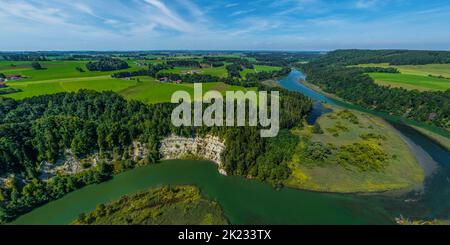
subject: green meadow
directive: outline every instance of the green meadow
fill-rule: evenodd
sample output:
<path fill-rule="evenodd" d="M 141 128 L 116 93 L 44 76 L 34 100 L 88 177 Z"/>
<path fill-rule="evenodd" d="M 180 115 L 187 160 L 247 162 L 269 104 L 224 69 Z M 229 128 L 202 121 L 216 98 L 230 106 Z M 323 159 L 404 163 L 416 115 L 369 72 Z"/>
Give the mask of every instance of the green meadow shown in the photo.
<path fill-rule="evenodd" d="M 160 83 L 153 78 L 147 77 L 139 77 L 139 81 L 111 78 L 111 74 L 119 71 L 103 72 L 92 72 L 87 70 L 85 66 L 88 61 L 53 61 L 39 62 L 46 69 L 40 70 L 34 70 L 31 66 L 31 62 L 20 62 L 0 61 L 0 72 L 9 75 L 16 74 L 28 77 L 18 81 L 11 81 L 7 83 L 10 88 L 20 89 L 21 92 L 3 95 L 2 96 L 20 100 L 25 98 L 42 95 L 63 92 L 75 92 L 81 89 L 88 89 L 98 91 L 111 91 L 116 92 L 129 99 L 135 99 L 147 103 L 154 103 L 169 102 L 173 93 L 180 90 L 184 90 L 193 95 L 193 84 L 184 84 Z M 223 91 L 247 90 L 241 87 L 232 86 L 219 82 L 207 83 L 203 85 L 204 92 L 212 90 Z M 222 77 L 227 77 L 227 72 L 225 66 L 221 67 L 201 69 L 202 73 Z M 138 61 L 129 61 L 130 68 L 120 71 L 129 71 L 138 70 L 144 68 L 136 66 Z M 180 73 L 192 70 L 193 69 L 177 67 L 170 70 L 165 70 L 168 72 Z M 78 67 L 82 68 L 85 72 L 80 72 L 75 69 Z M 150 63 L 154 62 L 158 64 L 158 60 L 144 62 Z M 258 68 L 257 70 L 269 69 L 267 68 Z"/>
<path fill-rule="evenodd" d="M 199 72 L 201 74 L 206 75 L 210 75 L 220 77 L 227 77 L 228 74 L 226 69 L 224 65 L 220 67 L 204 68 L 196 68 L 180 67 L 176 67 L 173 69 L 169 69 L 161 71 L 161 73 L 167 73 L 180 74 L 195 71 Z"/>
<path fill-rule="evenodd" d="M 9 87 L 19 89 L 21 90 L 21 92 L 4 95 L 3 96 L 15 99 L 22 99 L 30 97 L 48 94 L 52 94 L 62 92 L 75 92 L 81 89 L 88 89 L 98 91 L 111 91 L 118 92 L 130 86 L 136 85 L 137 81 L 130 81 L 119 79 L 114 79 L 107 75 L 106 76 L 88 77 L 70 78 L 47 80 L 24 82 L 20 81 L 8 83 Z"/>
<path fill-rule="evenodd" d="M 16 62 L 16 66 L 13 71 L 4 61 L 0 67 L 5 74 L 19 74 L 32 77 L 18 81 L 8 82 L 10 88 L 20 89 L 21 92 L 3 95 L 2 96 L 17 99 L 22 99 L 40 95 L 51 94 L 62 92 L 75 92 L 81 89 L 88 89 L 98 91 L 111 91 L 119 93 L 128 99 L 135 99 L 147 103 L 157 103 L 170 102 L 172 94 L 177 91 L 182 90 L 186 91 L 193 95 L 194 89 L 193 84 L 183 84 L 161 83 L 150 77 L 139 77 L 139 82 L 135 80 L 115 79 L 110 76 L 111 72 L 85 72 L 81 73 L 75 70 L 76 67 L 83 66 L 87 62 L 67 62 L 42 62 L 47 69 L 45 70 L 33 70 L 28 62 Z M 227 91 L 248 90 L 238 86 L 232 86 L 219 82 L 202 84 L 204 92 L 215 90 L 222 92 Z M 213 73 L 221 70 L 214 68 L 208 70 Z M 175 71 L 181 71 L 181 68 L 176 68 Z M 135 66 L 127 70 L 137 69 Z M 54 66 L 48 64 L 54 63 Z M 226 76 L 226 69 L 224 71 Z"/>
<path fill-rule="evenodd" d="M 182 90 L 186 91 L 193 95 L 194 89 L 194 84 L 183 84 L 161 83 L 150 77 L 139 77 L 139 82 L 135 80 L 128 81 L 128 80 L 110 78 L 109 76 L 97 76 L 99 77 L 77 78 L 73 78 L 27 82 L 19 82 L 11 83 L 9 87 L 20 89 L 21 92 L 11 94 L 1 95 L 15 99 L 22 99 L 30 97 L 48 94 L 52 94 L 62 92 L 75 92 L 81 89 L 88 89 L 98 91 L 110 91 L 117 92 L 128 99 L 135 99 L 147 103 L 157 103 L 170 102 L 172 94 L 177 91 Z M 220 82 L 208 83 L 203 84 L 203 88 L 204 92 L 214 90 L 222 92 L 227 91 L 235 91 L 240 90 L 247 91 L 247 89 L 237 86 L 233 86 Z"/>
<path fill-rule="evenodd" d="M 227 77 L 228 73 L 227 72 L 226 66 L 220 66 L 222 67 L 200 68 L 179 67 L 175 67 L 174 69 L 163 70 L 162 72 L 172 73 L 177 74 L 188 73 L 186 72 L 196 71 L 200 73 L 200 74 L 209 75 L 220 77 Z M 249 73 L 254 73 L 266 71 L 267 72 L 278 70 L 281 70 L 281 67 L 268 66 L 262 65 L 254 65 L 254 69 L 245 69 L 241 72 L 241 76 L 244 78 Z"/>
<path fill-rule="evenodd" d="M 48 61 L 38 62 L 45 68 L 41 70 L 36 70 L 31 67 L 32 62 L 28 61 L 24 62 L 12 61 L 0 61 L 0 73 L 4 73 L 6 75 L 18 75 L 27 76 L 27 78 L 16 82 L 20 83 L 22 82 L 37 81 L 68 78 L 92 77 L 110 75 L 119 71 L 102 72 L 96 71 L 90 72 L 92 71 L 87 70 L 85 66 L 88 61 Z M 142 67 L 136 66 L 136 61 L 129 61 L 130 69 L 120 70 L 123 71 L 130 71 L 142 69 Z M 82 68 L 85 72 L 80 72 L 75 69 L 78 67 Z"/>
<path fill-rule="evenodd" d="M 373 192 L 417 187 L 421 185 L 424 179 L 424 172 L 408 147 L 398 135 L 394 128 L 382 119 L 365 113 L 354 111 L 346 111 L 337 107 L 333 107 L 333 112 L 320 117 L 318 122 L 323 130 L 322 134 L 313 133 L 313 126 L 307 126 L 303 129 L 292 132 L 302 138 L 289 165 L 292 170 L 292 174 L 285 184 L 291 187 L 319 191 L 348 193 L 357 192 Z M 341 165 L 336 162 L 337 153 L 333 152 L 326 160 L 310 163 L 302 155 L 304 150 L 308 145 L 307 141 L 314 142 L 320 142 L 332 148 L 336 148 L 357 143 L 373 144 L 381 148 L 387 157 L 385 169 L 377 171 L 362 171 L 355 168 Z M 374 137 L 382 136 L 384 139 L 366 138 L 370 135 Z"/>
<path fill-rule="evenodd" d="M 443 79 L 441 78 L 416 75 L 388 73 L 372 73 L 368 74 L 379 84 L 382 85 L 394 87 L 400 87 L 411 90 L 416 89 L 420 91 L 425 91 L 429 90 L 438 91 L 444 91 L 450 88 L 450 79 Z"/>
<path fill-rule="evenodd" d="M 270 66 L 260 65 L 254 65 L 254 69 L 245 69 L 245 70 L 241 72 L 241 76 L 245 78 L 245 76 L 249 73 L 265 72 L 269 72 L 279 70 L 281 70 L 281 67 Z"/>
<path fill-rule="evenodd" d="M 400 87 L 411 90 L 416 89 L 420 91 L 432 90 L 433 91 L 444 91 L 450 88 L 450 64 L 439 64 L 417 65 L 411 65 L 391 66 L 385 63 L 380 64 L 363 64 L 357 66 L 364 67 L 390 67 L 397 68 L 400 72 L 400 74 L 388 73 L 368 73 L 378 84 L 395 87 Z M 445 78 L 440 78 L 437 76 L 442 76 Z M 428 75 L 434 76 L 432 78 Z"/>
<path fill-rule="evenodd" d="M 437 76 L 441 75 L 445 77 L 450 77 L 450 64 L 438 64 L 416 65 L 396 65 L 398 66 L 392 65 L 392 66 L 387 63 L 382 63 L 378 64 L 362 64 L 357 66 L 364 67 L 382 67 L 387 68 L 391 67 L 396 68 L 402 73 L 404 74 L 417 75 L 426 76 L 430 75 Z"/>
<path fill-rule="evenodd" d="M 146 77 L 140 77 L 140 82 L 133 86 L 127 88 L 119 92 L 123 96 L 128 99 L 133 99 L 152 104 L 166 102 L 170 102 L 173 93 L 180 90 L 187 91 L 192 97 L 194 93 L 194 84 L 181 84 L 165 83 L 161 83 L 157 81 L 152 78 Z M 233 86 L 220 82 L 215 82 L 213 83 L 203 83 L 203 93 L 213 90 L 221 92 L 230 91 L 246 91 L 249 89 L 237 86 Z"/>

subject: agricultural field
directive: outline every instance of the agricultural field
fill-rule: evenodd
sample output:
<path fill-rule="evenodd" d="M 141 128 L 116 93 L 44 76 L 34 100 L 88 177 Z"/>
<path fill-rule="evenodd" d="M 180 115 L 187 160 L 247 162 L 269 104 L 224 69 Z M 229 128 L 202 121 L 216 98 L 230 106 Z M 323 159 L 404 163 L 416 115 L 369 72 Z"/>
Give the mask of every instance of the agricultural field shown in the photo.
<path fill-rule="evenodd" d="M 69 78 L 26 82 L 24 81 L 8 82 L 9 87 L 22 90 L 20 92 L 3 95 L 3 96 L 15 99 L 22 99 L 40 95 L 51 94 L 62 92 L 75 92 L 81 89 L 88 89 L 98 91 L 111 91 L 118 92 L 127 88 L 128 87 L 136 85 L 136 81 L 131 81 L 111 78 L 109 75 L 103 76 L 89 77 Z"/>
<path fill-rule="evenodd" d="M 210 75 L 220 77 L 227 77 L 228 74 L 226 69 L 224 65 L 220 67 L 202 68 L 177 67 L 173 69 L 169 69 L 161 71 L 160 73 L 165 73 L 182 74 L 186 74 L 186 73 L 195 71 L 196 72 L 203 75 Z"/>
<path fill-rule="evenodd" d="M 361 112 L 351 111 L 333 107 L 333 112 L 322 116 L 318 121 L 322 132 L 317 134 L 312 126 L 292 132 L 302 138 L 290 164 L 293 174 L 285 183 L 288 186 L 319 191 L 351 193 L 356 192 L 377 192 L 377 191 L 420 187 L 424 178 L 424 172 L 407 146 L 390 125 L 381 119 Z M 363 151 L 359 153 L 355 151 L 348 154 L 342 154 L 342 147 L 349 149 L 354 143 L 367 145 L 371 150 L 378 151 L 385 159 L 383 168 L 363 170 L 347 163 L 352 161 L 352 158 L 358 159 L 359 163 L 369 163 L 375 154 Z M 311 160 L 305 157 L 306 148 L 310 147 L 312 142 L 320 142 L 324 149 L 329 149 L 329 156 L 319 160 Z M 317 148 L 313 154 L 320 155 L 321 148 Z"/>
<path fill-rule="evenodd" d="M 450 88 L 450 64 L 440 64 L 418 65 L 411 65 L 391 66 L 388 64 L 382 63 L 384 64 L 363 64 L 358 66 L 363 67 L 380 67 L 389 68 L 387 67 L 397 68 L 400 72 L 400 74 L 390 73 L 368 73 L 378 84 L 395 87 L 402 87 L 406 89 L 416 89 L 420 91 L 425 91 L 429 90 L 434 91 L 444 91 Z"/>
<path fill-rule="evenodd" d="M 411 90 L 416 89 L 420 91 L 444 91 L 450 88 L 450 79 L 444 79 L 435 77 L 431 77 L 416 75 L 388 73 L 368 73 L 378 84 L 387 86 L 396 87 L 400 87 Z"/>
<path fill-rule="evenodd" d="M 265 72 L 269 72 L 279 70 L 281 70 L 281 67 L 270 66 L 260 65 L 254 65 L 254 69 L 245 69 L 245 70 L 241 72 L 241 76 L 244 77 L 249 73 Z"/>
<path fill-rule="evenodd" d="M 96 71 L 90 71 L 86 69 L 86 65 L 89 61 L 45 61 L 39 62 L 44 69 L 40 70 L 36 70 L 31 67 L 32 62 L 28 61 L 0 61 L 0 73 L 4 73 L 6 75 L 20 75 L 28 77 L 24 79 L 16 82 L 22 82 L 39 81 L 48 80 L 69 78 L 92 77 L 110 75 L 119 71 L 102 72 Z M 130 69 L 120 70 L 121 71 L 132 71 L 141 69 L 143 68 L 136 65 L 136 61 L 128 61 Z M 83 72 L 76 70 L 77 67 L 81 68 L 85 71 Z"/>
<path fill-rule="evenodd" d="M 450 77 L 450 64 L 438 64 L 416 65 L 392 65 L 392 66 L 386 63 L 382 63 L 378 64 L 362 64 L 357 66 L 364 67 L 370 67 L 397 68 L 401 73 L 405 74 L 425 76 L 431 75 L 435 76 L 439 76 L 441 75 L 445 77 Z"/>
<path fill-rule="evenodd" d="M 178 67 L 173 68 L 175 69 L 169 69 L 161 71 L 161 73 L 168 73 L 181 74 L 195 71 L 199 73 L 199 74 L 216 76 L 219 77 L 227 77 L 228 73 L 227 72 L 226 66 L 220 66 L 222 67 L 200 68 Z M 260 65 L 254 65 L 254 69 L 246 69 L 240 73 L 243 78 L 249 73 L 263 72 L 264 71 L 268 72 L 272 71 L 281 70 L 281 67 L 268 66 Z"/>
<path fill-rule="evenodd" d="M 194 84 L 181 84 L 165 83 L 161 83 L 149 77 L 139 77 L 140 82 L 119 92 L 123 96 L 128 99 L 133 99 L 152 104 L 166 102 L 170 102 L 172 94 L 177 91 L 181 90 L 186 91 L 193 97 L 194 91 Z M 247 91 L 247 88 L 237 86 L 233 86 L 220 82 L 216 82 L 212 83 L 203 83 L 203 93 L 211 90 L 215 90 L 220 92 L 229 91 L 239 91 L 237 90 Z"/>
<path fill-rule="evenodd" d="M 76 78 L 71 78 L 50 80 L 30 82 L 16 82 L 8 84 L 11 88 L 20 89 L 21 92 L 3 95 L 1 96 L 17 99 L 22 99 L 35 96 L 63 92 L 75 92 L 81 89 L 88 89 L 98 91 L 111 91 L 119 93 L 128 99 L 133 99 L 148 103 L 157 103 L 170 102 L 172 94 L 177 91 L 182 90 L 189 92 L 192 96 L 194 91 L 193 84 L 183 84 L 161 83 L 150 77 L 138 77 L 139 80 L 133 80 L 115 79 L 108 76 L 97 76 L 99 77 Z M 232 91 L 241 90 L 246 91 L 247 89 L 237 86 L 233 86 L 221 82 L 207 83 L 203 84 L 204 93 L 211 90 L 224 91 Z"/>
<path fill-rule="evenodd" d="M 131 71 L 145 69 L 136 65 L 139 63 L 160 63 L 160 60 L 142 61 L 133 60 L 128 62 L 131 68 L 123 70 L 106 72 L 88 71 L 85 66 L 88 61 L 54 61 L 38 62 L 45 68 L 42 70 L 36 70 L 31 67 L 31 62 L 20 62 L 0 61 L 0 72 L 9 75 L 15 74 L 28 77 L 17 81 L 11 81 L 7 82 L 8 87 L 14 89 L 19 89 L 20 92 L 2 95 L 1 96 L 17 99 L 22 99 L 42 95 L 63 92 L 75 92 L 81 89 L 88 89 L 98 91 L 112 91 L 124 95 L 126 98 L 139 100 L 148 103 L 153 103 L 170 102 L 171 96 L 173 92 L 181 90 L 186 90 L 193 95 L 193 84 L 177 84 L 167 83 L 163 84 L 150 77 L 139 77 L 139 83 L 137 79 L 131 80 L 111 78 L 111 74 L 122 71 Z M 211 90 L 216 90 L 220 91 L 245 89 L 236 86 L 232 86 L 218 82 L 212 83 L 204 84 L 204 92 Z M 219 67 L 217 68 L 211 68 L 201 69 L 202 73 L 226 78 L 227 74 L 225 67 Z M 177 67 L 170 70 L 165 70 L 168 72 L 181 73 L 191 70 L 188 68 Z M 75 69 L 78 67 L 82 68 L 85 72 L 80 72 Z"/>

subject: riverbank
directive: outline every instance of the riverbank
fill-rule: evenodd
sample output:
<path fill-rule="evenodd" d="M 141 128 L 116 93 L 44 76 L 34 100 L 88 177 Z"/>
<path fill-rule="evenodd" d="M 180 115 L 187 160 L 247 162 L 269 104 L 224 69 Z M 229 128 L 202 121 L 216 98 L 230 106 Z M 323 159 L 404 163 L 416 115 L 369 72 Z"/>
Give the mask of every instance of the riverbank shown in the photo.
<path fill-rule="evenodd" d="M 447 150 L 450 151 L 450 138 L 448 138 L 439 134 L 433 132 L 417 126 L 411 125 L 409 125 L 413 128 L 423 134 L 427 137 L 434 141 Z"/>
<path fill-rule="evenodd" d="M 313 90 L 318 93 L 323 95 L 334 100 L 346 103 L 348 103 L 344 101 L 344 100 L 333 94 L 328 93 L 324 91 L 318 86 L 308 82 L 304 79 L 299 79 L 298 82 L 306 87 Z"/>
<path fill-rule="evenodd" d="M 440 145 L 446 149 L 450 151 L 450 133 L 444 129 L 439 128 L 429 129 L 425 128 L 428 127 L 429 128 L 434 126 L 424 125 L 420 122 L 416 122 L 408 119 L 409 120 L 402 120 L 402 123 L 406 124 L 411 127 L 412 127 L 422 133 L 427 137 Z M 355 108 L 360 106 L 352 104 L 333 94 L 328 93 L 324 91 L 318 86 L 308 82 L 304 79 L 299 79 L 298 82 L 304 86 L 320 94 L 330 98 L 336 102 L 350 105 Z M 372 111 L 369 109 L 364 108 L 364 111 L 370 112 L 374 114 L 384 114 L 383 112 Z M 393 117 L 397 121 L 399 117 L 386 114 L 386 116 Z"/>
<path fill-rule="evenodd" d="M 393 224 L 394 220 L 389 215 L 379 208 L 378 203 L 350 195 L 342 195 L 304 191 L 296 189 L 284 188 L 277 190 L 268 184 L 238 176 L 224 176 L 218 173 L 216 164 L 204 161 L 164 161 L 159 164 L 139 167 L 120 174 L 109 181 L 98 184 L 88 186 L 70 193 L 59 199 L 42 206 L 20 217 L 10 224 L 19 225 L 25 224 L 30 225 L 40 224 L 53 225 L 71 224 L 82 213 L 91 213 L 100 203 L 110 203 L 126 195 L 130 196 L 150 188 L 179 185 L 196 185 L 201 191 L 202 196 L 219 204 L 222 208 L 229 222 L 234 225 L 247 225 L 251 224 L 266 225 L 308 224 L 312 225 L 337 224 Z"/>

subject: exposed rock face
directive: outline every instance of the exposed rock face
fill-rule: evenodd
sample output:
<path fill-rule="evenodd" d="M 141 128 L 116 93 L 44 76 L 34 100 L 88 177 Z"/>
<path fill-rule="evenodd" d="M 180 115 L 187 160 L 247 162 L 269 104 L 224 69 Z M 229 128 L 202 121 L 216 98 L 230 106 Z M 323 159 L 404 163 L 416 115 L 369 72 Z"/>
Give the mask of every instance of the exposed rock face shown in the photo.
<path fill-rule="evenodd" d="M 220 173 L 226 175 L 225 171 L 222 167 L 222 162 L 221 157 L 225 147 L 224 143 L 217 137 L 211 136 L 188 138 L 173 135 L 162 140 L 161 143 L 160 153 L 164 159 L 180 159 L 188 155 L 193 155 L 203 159 L 210 160 L 218 164 Z M 45 162 L 47 161 L 42 162 L 39 168 L 40 174 L 39 178 L 44 181 L 47 181 L 59 173 L 64 174 L 76 174 L 87 170 L 99 164 L 100 161 L 111 162 L 107 159 L 100 159 L 100 158 L 97 152 L 83 159 L 77 159 L 68 148 L 64 153 L 62 158 L 55 163 Z M 144 159 L 148 154 L 148 150 L 146 144 L 136 141 L 132 144 L 131 155 L 134 161 L 139 161 Z M 0 185 L 4 185 L 6 178 L 0 178 Z M 90 163 L 87 165 L 83 166 L 83 163 Z"/>
<path fill-rule="evenodd" d="M 91 164 L 87 168 L 80 162 L 82 161 L 77 160 L 70 150 L 66 150 L 64 153 L 64 157 L 60 159 L 55 163 L 50 163 L 45 161 L 40 164 L 39 170 L 41 174 L 39 177 L 40 179 L 45 181 L 50 179 L 55 176 L 59 173 L 64 174 L 76 174 L 84 171 L 93 166 L 97 165 L 99 161 L 98 154 L 94 154 L 89 157 Z"/>
<path fill-rule="evenodd" d="M 8 179 L 9 178 L 4 177 L 0 177 L 0 187 L 2 187 L 6 186 Z"/>
<path fill-rule="evenodd" d="M 77 174 L 87 170 L 97 165 L 102 161 L 110 163 L 112 161 L 109 159 L 100 158 L 98 153 L 95 153 L 86 157 L 82 159 L 77 159 L 69 149 L 66 149 L 62 157 L 55 163 L 51 163 L 46 161 L 42 162 L 39 168 L 40 174 L 39 179 L 46 181 L 57 175 L 58 173 L 63 174 Z M 135 162 L 139 161 L 145 158 L 148 154 L 148 150 L 145 144 L 137 141 L 134 141 L 131 149 L 132 153 L 132 157 Z M 83 167 L 83 163 L 89 163 Z"/>
<path fill-rule="evenodd" d="M 226 175 L 226 173 L 222 167 L 222 154 L 225 149 L 225 144 L 217 137 L 209 135 L 202 137 L 189 138 L 172 135 L 172 136 L 166 138 L 161 141 L 161 145 L 160 152 L 164 159 L 178 159 L 182 158 L 187 155 L 193 155 L 198 156 L 204 159 L 210 160 L 218 164 L 220 173 Z"/>

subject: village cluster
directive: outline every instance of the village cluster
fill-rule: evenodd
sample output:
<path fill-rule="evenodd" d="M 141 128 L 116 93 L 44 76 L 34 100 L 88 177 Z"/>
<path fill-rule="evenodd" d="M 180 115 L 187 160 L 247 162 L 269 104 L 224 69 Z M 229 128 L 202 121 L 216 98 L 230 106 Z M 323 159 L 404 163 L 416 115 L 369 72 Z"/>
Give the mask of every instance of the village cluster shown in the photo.
<path fill-rule="evenodd" d="M 159 82 L 164 83 L 173 83 L 180 84 L 184 82 L 181 79 L 173 80 L 168 77 L 161 77 L 159 80 Z M 199 75 L 204 73 L 202 71 L 194 70 L 190 70 L 192 71 L 187 71 L 181 72 L 181 75 Z"/>
<path fill-rule="evenodd" d="M 17 75 L 15 74 L 13 75 L 1 75 L 0 78 L 0 88 L 4 88 L 8 86 L 7 85 L 6 82 L 11 81 L 17 81 L 25 78 L 27 78 L 21 75 Z"/>

